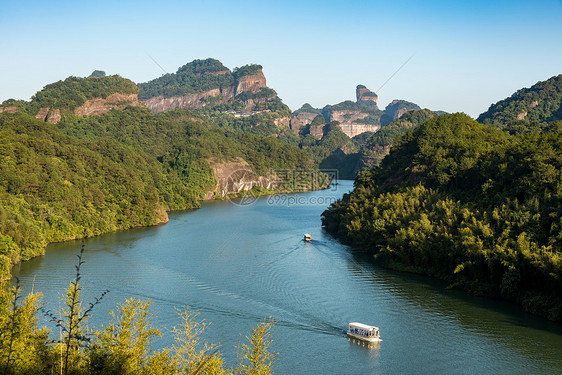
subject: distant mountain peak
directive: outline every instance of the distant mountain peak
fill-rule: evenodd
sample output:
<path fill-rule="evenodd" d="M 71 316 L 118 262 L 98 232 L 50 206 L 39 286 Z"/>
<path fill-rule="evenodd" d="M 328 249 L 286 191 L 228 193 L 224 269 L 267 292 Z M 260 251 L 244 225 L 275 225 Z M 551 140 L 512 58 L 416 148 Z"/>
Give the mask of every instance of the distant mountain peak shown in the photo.
<path fill-rule="evenodd" d="M 356 88 L 356 97 L 357 103 L 366 101 L 373 102 L 377 104 L 378 97 L 377 94 L 369 90 L 366 86 L 359 84 Z"/>

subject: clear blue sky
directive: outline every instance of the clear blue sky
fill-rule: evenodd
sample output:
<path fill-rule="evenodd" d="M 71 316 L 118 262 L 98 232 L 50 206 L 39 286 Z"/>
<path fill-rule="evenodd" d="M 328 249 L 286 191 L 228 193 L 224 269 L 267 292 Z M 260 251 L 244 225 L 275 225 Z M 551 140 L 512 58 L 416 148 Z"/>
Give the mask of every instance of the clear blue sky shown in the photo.
<path fill-rule="evenodd" d="M 356 84 L 363 84 L 375 91 L 413 54 L 413 58 L 379 91 L 379 106 L 384 108 L 392 99 L 405 99 L 434 110 L 461 111 L 475 117 L 493 103 L 510 95 L 518 89 L 562 73 L 562 1 L 406 1 L 245 1 L 96 1 L 33 1 L 23 0 L 0 3 L 0 102 L 8 98 L 27 99 L 45 85 L 71 75 L 86 76 L 96 69 L 119 74 L 136 82 L 143 82 L 160 76 L 163 72 L 146 54 L 151 54 L 169 73 L 191 60 L 212 57 L 217 58 L 230 68 L 251 63 L 263 64 L 268 83 L 293 110 L 308 102 L 317 108 L 354 98 Z"/>

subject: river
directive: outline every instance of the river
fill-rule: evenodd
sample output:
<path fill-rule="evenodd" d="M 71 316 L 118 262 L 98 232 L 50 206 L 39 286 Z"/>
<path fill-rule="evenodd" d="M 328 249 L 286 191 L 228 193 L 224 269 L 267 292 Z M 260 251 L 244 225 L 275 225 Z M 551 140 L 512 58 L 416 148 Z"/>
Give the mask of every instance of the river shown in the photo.
<path fill-rule="evenodd" d="M 153 300 L 154 325 L 163 331 L 164 337 L 154 342 L 156 347 L 171 344 L 170 328 L 178 323 L 177 310 L 188 306 L 211 324 L 204 335 L 207 341 L 218 344 L 229 365 L 234 365 L 237 345 L 259 322 L 269 317 L 275 321 L 273 350 L 277 352 L 275 374 L 476 374 L 562 374 L 562 326 L 526 314 L 518 307 L 504 302 L 469 296 L 432 279 L 380 269 L 362 256 L 352 254 L 349 249 L 324 232 L 320 224 L 320 215 L 329 203 L 353 188 L 351 181 L 342 181 L 331 189 L 298 195 L 263 197 L 254 202 L 205 202 L 200 210 L 171 213 L 168 225 L 137 229 L 104 235 L 86 241 L 82 280 L 84 300 L 89 302 L 107 288 L 110 292 L 94 310 L 90 325 L 96 327 L 109 320 L 108 312 L 130 297 Z M 48 245 L 46 255 L 24 263 L 17 272 L 25 292 L 32 290 L 43 292 L 43 304 L 52 311 L 58 311 L 60 297 L 73 277 L 80 241 Z M 343 332 L 351 320 L 378 326 L 383 340 L 380 344 L 368 346 L 349 340 Z M 303 233 L 311 233 L 312 243 L 302 241 Z"/>

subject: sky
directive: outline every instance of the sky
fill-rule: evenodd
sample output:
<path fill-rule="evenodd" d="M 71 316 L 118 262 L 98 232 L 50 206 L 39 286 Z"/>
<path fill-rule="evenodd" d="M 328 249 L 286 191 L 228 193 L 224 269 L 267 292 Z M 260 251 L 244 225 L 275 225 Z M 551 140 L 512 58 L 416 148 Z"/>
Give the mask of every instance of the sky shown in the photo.
<path fill-rule="evenodd" d="M 464 112 L 475 118 L 494 103 L 509 96 L 519 89 L 562 73 L 562 0 L 513 1 L 354 1 L 265 1 L 242 0 L 150 1 L 12 1 L 0 0 L 0 101 L 10 98 L 27 100 L 45 85 L 72 76 L 87 76 L 96 69 L 128 78 L 138 83 L 157 78 L 166 72 L 173 73 L 181 66 L 195 59 L 215 58 L 231 69 L 250 63 L 261 64 L 268 83 L 294 111 L 306 102 L 317 108 L 355 98 L 355 86 L 361 83 L 379 95 L 379 107 L 383 108 L 394 99 L 409 100 L 425 108 L 450 112 Z"/>

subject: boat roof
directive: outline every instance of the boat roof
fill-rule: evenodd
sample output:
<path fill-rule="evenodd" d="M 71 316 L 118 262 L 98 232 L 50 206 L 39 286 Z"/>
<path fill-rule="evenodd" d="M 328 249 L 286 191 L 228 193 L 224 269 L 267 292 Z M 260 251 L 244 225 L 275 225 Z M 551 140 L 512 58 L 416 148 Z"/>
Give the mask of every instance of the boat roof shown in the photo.
<path fill-rule="evenodd" d="M 311 235 L 307 233 L 305 233 L 304 236 L 307 237 L 311 237 Z"/>
<path fill-rule="evenodd" d="M 368 325 L 356 322 L 351 322 L 353 323 L 349 323 L 350 328 L 351 327 L 367 330 L 373 329 L 378 330 L 378 327 Z"/>

